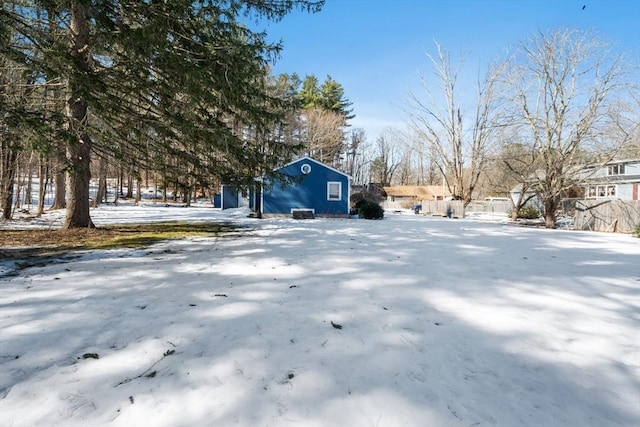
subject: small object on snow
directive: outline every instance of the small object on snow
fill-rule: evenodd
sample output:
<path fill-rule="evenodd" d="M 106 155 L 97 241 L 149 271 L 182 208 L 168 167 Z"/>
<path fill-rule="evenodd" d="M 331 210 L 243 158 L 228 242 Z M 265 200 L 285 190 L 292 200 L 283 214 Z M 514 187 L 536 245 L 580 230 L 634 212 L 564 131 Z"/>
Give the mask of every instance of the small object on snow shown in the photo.
<path fill-rule="evenodd" d="M 148 306 L 146 305 L 140 305 L 136 306 L 136 307 L 142 310 L 143 310 Z"/>
<path fill-rule="evenodd" d="M 442 324 L 438 322 L 434 322 L 434 325 L 439 326 Z"/>
<path fill-rule="evenodd" d="M 381 307 L 384 309 L 382 310 L 387 310 L 389 309 L 385 307 Z"/>
<path fill-rule="evenodd" d="M 189 306 L 191 307 L 195 307 L 196 305 L 197 304 L 190 303 Z"/>
<path fill-rule="evenodd" d="M 130 403 L 132 404 L 134 403 L 134 399 L 133 396 L 129 396 Z"/>
<path fill-rule="evenodd" d="M 148 374 L 144 376 L 146 377 L 149 378 L 154 378 L 156 376 L 157 372 L 158 371 L 153 371 Z"/>
<path fill-rule="evenodd" d="M 288 287 L 291 289 L 291 288 L 295 288 L 298 286 L 296 285 L 292 285 Z"/>
<path fill-rule="evenodd" d="M 95 359 L 99 359 L 99 355 L 96 353 L 86 353 L 82 355 L 83 360 L 84 359 L 88 359 L 90 358 Z"/>
<path fill-rule="evenodd" d="M 167 350 L 164 354 L 165 357 L 171 355 L 175 353 L 175 350 L 171 349 L 169 350 Z"/>
<path fill-rule="evenodd" d="M 218 293 L 219 294 L 214 294 L 215 297 L 227 297 L 227 295 L 226 294 Z"/>
<path fill-rule="evenodd" d="M 295 376 L 296 375 L 292 372 L 289 372 L 287 376 L 288 379 L 293 379 Z"/>
<path fill-rule="evenodd" d="M 342 329 L 342 325 L 334 323 L 332 320 L 331 322 L 330 322 L 332 326 L 336 329 Z"/>

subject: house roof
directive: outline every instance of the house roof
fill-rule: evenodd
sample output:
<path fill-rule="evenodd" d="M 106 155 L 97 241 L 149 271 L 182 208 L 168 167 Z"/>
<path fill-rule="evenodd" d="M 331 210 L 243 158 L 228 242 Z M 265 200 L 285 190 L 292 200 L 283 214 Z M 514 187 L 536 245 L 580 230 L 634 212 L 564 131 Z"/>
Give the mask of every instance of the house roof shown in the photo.
<path fill-rule="evenodd" d="M 351 176 L 341 171 L 323 163 L 308 156 L 304 156 L 300 158 L 292 161 L 276 169 L 277 170 L 284 168 L 293 164 L 298 163 L 304 161 L 309 161 L 333 171 L 346 177 L 351 180 Z"/>
<path fill-rule="evenodd" d="M 441 185 L 431 185 L 427 186 L 434 196 L 443 197 L 450 196 L 451 194 L 448 188 Z"/>
<path fill-rule="evenodd" d="M 599 177 L 594 177 L 585 179 L 583 183 L 584 185 L 605 183 L 612 184 L 625 184 L 640 183 L 640 174 L 636 174 L 632 175 L 610 175 Z"/>
<path fill-rule="evenodd" d="M 640 159 L 632 159 L 628 158 L 630 159 L 614 159 L 604 162 L 585 165 L 585 167 L 600 167 L 617 164 L 625 163 L 640 163 Z"/>
<path fill-rule="evenodd" d="M 445 196 L 449 195 L 449 191 L 445 187 L 444 192 L 442 186 L 434 185 L 430 185 L 428 186 L 395 186 L 383 187 L 384 192 L 389 196 L 402 197 L 431 198 L 435 196 Z"/>

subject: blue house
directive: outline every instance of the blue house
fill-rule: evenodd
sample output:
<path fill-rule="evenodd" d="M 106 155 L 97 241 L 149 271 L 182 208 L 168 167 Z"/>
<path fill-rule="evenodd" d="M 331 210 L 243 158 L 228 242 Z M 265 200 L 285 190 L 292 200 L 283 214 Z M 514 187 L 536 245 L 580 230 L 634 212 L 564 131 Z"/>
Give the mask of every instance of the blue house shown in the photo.
<path fill-rule="evenodd" d="M 279 168 L 275 172 L 280 178 L 263 180 L 262 191 L 257 190 L 254 201 L 255 210 L 260 211 L 263 217 L 289 216 L 300 217 L 348 217 L 349 213 L 350 189 L 350 177 L 346 174 L 309 157 L 304 157 Z"/>

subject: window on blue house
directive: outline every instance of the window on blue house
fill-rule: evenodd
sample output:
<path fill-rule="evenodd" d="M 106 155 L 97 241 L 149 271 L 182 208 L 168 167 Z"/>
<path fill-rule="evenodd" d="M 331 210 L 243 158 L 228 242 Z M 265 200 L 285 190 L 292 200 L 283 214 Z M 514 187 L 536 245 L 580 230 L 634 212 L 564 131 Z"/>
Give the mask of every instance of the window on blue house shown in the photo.
<path fill-rule="evenodd" d="M 341 200 L 341 182 L 328 182 L 327 185 L 327 195 L 328 193 L 327 199 L 330 200 Z"/>

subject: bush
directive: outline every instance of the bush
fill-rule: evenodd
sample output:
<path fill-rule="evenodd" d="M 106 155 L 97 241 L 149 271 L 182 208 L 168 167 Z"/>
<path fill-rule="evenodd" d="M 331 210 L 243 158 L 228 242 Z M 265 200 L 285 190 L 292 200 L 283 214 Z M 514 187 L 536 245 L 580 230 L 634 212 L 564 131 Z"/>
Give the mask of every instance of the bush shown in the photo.
<path fill-rule="evenodd" d="M 634 229 L 632 233 L 635 237 L 639 237 L 640 239 L 640 224 L 637 224 Z"/>
<path fill-rule="evenodd" d="M 382 219 L 384 215 L 384 209 L 377 203 L 373 201 L 366 200 L 362 200 L 355 204 L 358 211 L 359 216 L 365 219 Z"/>
<path fill-rule="evenodd" d="M 522 207 L 521 207 L 518 213 L 518 218 L 525 219 L 538 219 L 542 216 L 540 210 L 535 207 L 527 205 L 526 205 Z M 513 215 L 511 209 L 508 213 L 509 216 Z"/>

